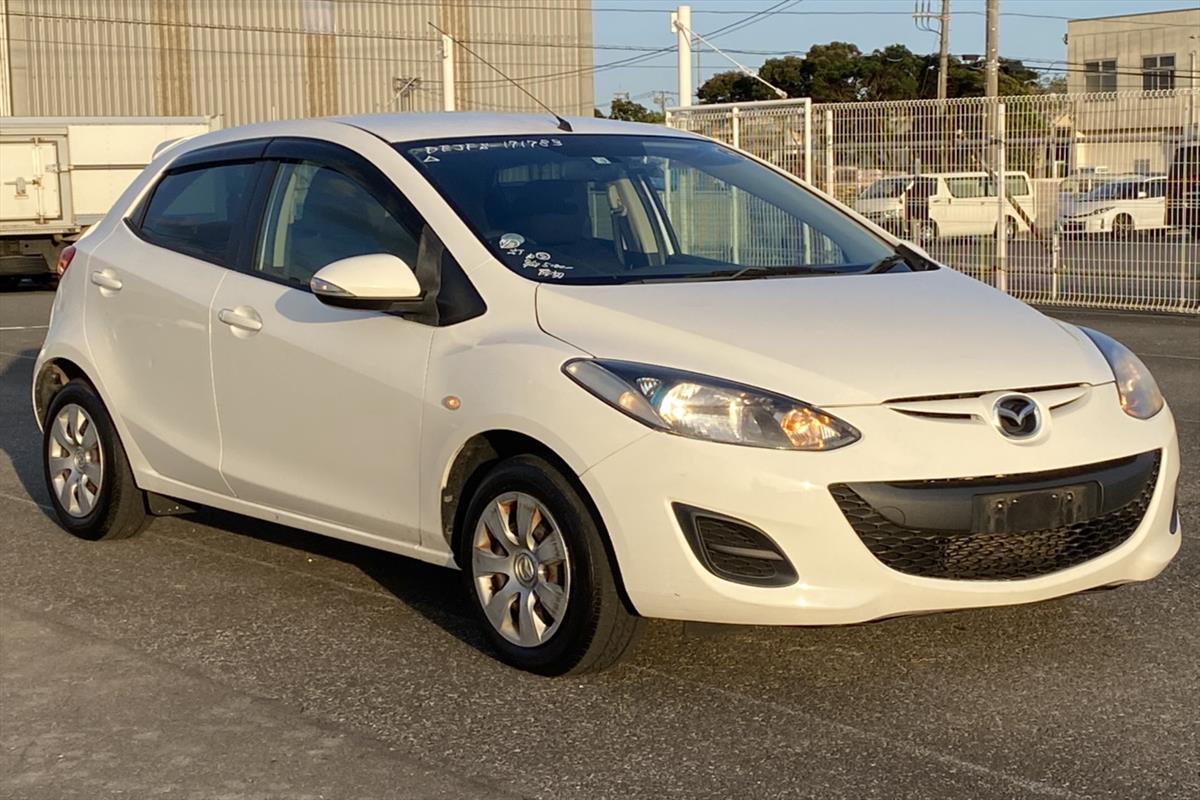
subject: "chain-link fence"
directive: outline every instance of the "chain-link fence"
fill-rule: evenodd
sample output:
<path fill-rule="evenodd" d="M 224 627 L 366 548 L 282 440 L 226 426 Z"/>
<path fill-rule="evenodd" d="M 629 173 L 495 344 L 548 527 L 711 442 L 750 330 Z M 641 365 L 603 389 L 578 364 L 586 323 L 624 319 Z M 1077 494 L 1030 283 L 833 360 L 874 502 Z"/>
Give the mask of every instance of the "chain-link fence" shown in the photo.
<path fill-rule="evenodd" d="M 671 109 L 667 124 L 724 140 L 799 175 L 884 227 L 920 243 L 939 260 L 1032 303 L 1200 313 L 1200 89 L 1160 91 L 812 105 L 806 99 Z"/>

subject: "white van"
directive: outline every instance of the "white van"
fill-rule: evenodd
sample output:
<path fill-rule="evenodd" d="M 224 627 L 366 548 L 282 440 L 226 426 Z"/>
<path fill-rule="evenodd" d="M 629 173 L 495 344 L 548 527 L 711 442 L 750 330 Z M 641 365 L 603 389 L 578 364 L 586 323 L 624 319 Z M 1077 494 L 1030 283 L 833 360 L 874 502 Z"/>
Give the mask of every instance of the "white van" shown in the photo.
<path fill-rule="evenodd" d="M 911 228 L 911 236 L 926 241 L 941 238 L 980 236 L 991 236 L 996 233 L 998 216 L 996 185 L 987 172 L 934 173 L 920 176 L 898 176 L 880 179 L 866 189 L 854 203 L 854 209 L 878 224 L 891 230 Z M 1006 172 L 1006 194 L 1005 229 L 1010 236 L 1032 230 L 1036 216 L 1036 205 L 1032 182 L 1025 171 Z"/>
<path fill-rule="evenodd" d="M 998 220 L 997 189 L 993 178 L 983 171 L 933 174 L 921 177 L 909 191 L 908 216 L 920 223 L 921 239 L 979 236 L 991 236 L 996 233 Z M 1035 197 L 1028 173 L 1011 171 L 1006 173 L 1005 231 L 1011 236 L 1032 230 L 1036 213 Z"/>

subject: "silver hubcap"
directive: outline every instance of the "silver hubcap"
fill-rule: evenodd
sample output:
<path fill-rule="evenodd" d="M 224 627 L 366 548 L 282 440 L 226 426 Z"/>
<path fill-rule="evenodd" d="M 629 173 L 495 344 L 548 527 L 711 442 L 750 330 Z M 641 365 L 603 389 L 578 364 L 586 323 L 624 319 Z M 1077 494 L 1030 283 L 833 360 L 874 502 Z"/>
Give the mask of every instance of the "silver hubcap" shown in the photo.
<path fill-rule="evenodd" d="M 544 505 L 532 496 L 518 492 L 509 492 L 494 499 L 482 515 L 473 535 L 471 569 L 478 597 L 490 625 L 510 642 L 523 647 L 533 647 L 548 641 L 558 629 L 566 611 L 570 588 L 570 566 L 565 541 L 559 528 Z"/>
<path fill-rule="evenodd" d="M 89 414 L 77 404 L 66 404 L 52 421 L 47 451 L 47 461 L 52 485 L 59 507 L 70 516 L 80 518 L 87 516 L 94 508 L 103 484 L 104 472 L 103 455 L 96 426 Z"/>

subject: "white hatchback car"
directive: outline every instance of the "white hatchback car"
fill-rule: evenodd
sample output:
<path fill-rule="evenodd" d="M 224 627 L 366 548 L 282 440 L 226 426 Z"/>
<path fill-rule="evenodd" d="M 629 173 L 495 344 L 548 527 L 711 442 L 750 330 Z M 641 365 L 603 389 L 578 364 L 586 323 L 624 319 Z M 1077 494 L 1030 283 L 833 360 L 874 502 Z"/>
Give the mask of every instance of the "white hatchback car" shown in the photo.
<path fill-rule="evenodd" d="M 45 478 L 63 528 L 89 540 L 133 535 L 151 515 L 204 504 L 461 569 L 464 585 L 497 652 L 509 663 L 548 675 L 602 669 L 627 653 L 643 617 L 770 625 L 840 624 L 935 610 L 1027 602 L 1154 577 L 1175 556 L 1180 540 L 1174 505 L 1179 456 L 1174 421 L 1148 371 L 1130 351 L 1103 335 L 1062 323 L 933 261 L 783 172 L 702 137 L 647 125 L 515 115 L 375 116 L 262 124 L 206 134 L 165 148 L 92 231 L 67 252 L 47 338 L 36 364 L 33 402 L 44 433 Z"/>

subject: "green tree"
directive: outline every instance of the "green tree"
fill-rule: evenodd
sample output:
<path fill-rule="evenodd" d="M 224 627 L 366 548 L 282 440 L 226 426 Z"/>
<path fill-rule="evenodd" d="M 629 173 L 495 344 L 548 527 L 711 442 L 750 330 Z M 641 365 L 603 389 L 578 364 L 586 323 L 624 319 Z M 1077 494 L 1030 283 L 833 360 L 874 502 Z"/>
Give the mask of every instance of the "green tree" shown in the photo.
<path fill-rule="evenodd" d="M 660 124 L 664 122 L 664 118 L 662 112 L 651 111 L 641 104 L 631 100 L 622 98 L 614 98 L 610 107 L 609 119 Z"/>
<path fill-rule="evenodd" d="M 715 74 L 702 84 L 696 92 L 701 104 L 741 102 L 770 99 L 776 96 L 767 87 L 753 78 L 738 71 L 728 71 Z"/>
<path fill-rule="evenodd" d="M 804 56 L 791 55 L 766 60 L 758 72 L 763 79 L 785 91 L 789 97 L 810 97 L 817 103 L 837 102 L 903 100 L 936 96 L 938 60 L 936 54 L 918 55 L 903 45 L 893 44 L 864 55 L 854 44 L 843 42 L 812 45 Z M 701 103 L 723 103 L 775 99 L 775 94 L 760 82 L 736 70 L 714 74 L 697 90 Z M 977 61 L 965 63 L 956 57 L 950 57 L 947 80 L 949 97 L 983 96 L 985 88 L 983 64 Z M 1036 73 L 1017 60 L 1001 58 L 999 88 L 1001 95 L 1020 95 L 1044 92 Z"/>
<path fill-rule="evenodd" d="M 863 99 L 863 81 L 865 65 L 861 51 L 853 44 L 835 41 L 825 45 L 813 45 L 803 59 L 801 93 L 795 96 L 809 96 L 815 103 L 848 102 Z"/>

